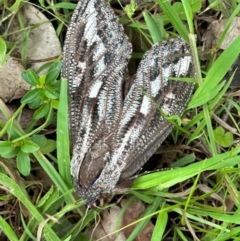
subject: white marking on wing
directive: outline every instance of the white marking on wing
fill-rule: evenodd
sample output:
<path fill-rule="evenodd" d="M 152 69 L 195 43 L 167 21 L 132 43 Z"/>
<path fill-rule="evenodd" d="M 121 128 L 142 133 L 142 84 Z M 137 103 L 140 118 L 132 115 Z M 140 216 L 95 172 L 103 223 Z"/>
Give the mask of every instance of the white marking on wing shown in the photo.
<path fill-rule="evenodd" d="M 98 45 L 93 55 L 93 61 L 98 61 L 94 68 L 94 77 L 97 77 L 106 67 L 104 63 L 104 55 L 103 57 L 99 57 L 106 51 L 106 49 L 101 41 L 101 38 L 95 33 L 97 33 L 98 25 L 97 27 L 98 20 L 97 13 L 98 12 L 94 11 L 94 7 L 93 4 L 89 4 L 87 9 L 86 10 L 87 14 L 88 13 L 88 11 L 90 16 L 86 22 L 85 34 L 84 35 L 87 41 L 87 45 L 88 47 L 92 46 L 93 42 L 97 43 Z"/>
<path fill-rule="evenodd" d="M 89 94 L 89 98 L 96 98 L 98 95 L 100 89 L 103 83 L 101 80 L 99 80 L 95 82 L 90 88 Z"/>
<path fill-rule="evenodd" d="M 94 72 L 95 70 L 94 75 L 96 78 L 106 67 L 105 63 L 104 62 L 104 52 L 106 52 L 106 48 L 105 48 L 103 43 L 101 42 L 98 46 L 93 55 L 93 59 L 94 61 L 98 61 L 96 65 L 95 64 Z M 97 37 L 96 37 L 97 40 L 101 38 Z M 102 58 L 101 56 L 102 54 Z"/>
<path fill-rule="evenodd" d="M 152 81 L 150 81 L 151 87 L 151 91 L 152 97 L 155 97 L 159 92 L 161 85 L 161 81 L 160 76 L 158 76 Z"/>
<path fill-rule="evenodd" d="M 77 67 L 78 67 L 80 71 L 79 71 L 80 73 L 76 75 L 73 79 L 72 86 L 73 86 L 73 90 L 77 89 L 76 88 L 80 86 L 82 79 L 83 74 L 86 70 L 86 64 L 85 62 L 81 62 L 79 61 L 77 65 Z"/>
<path fill-rule="evenodd" d="M 171 65 L 169 66 L 168 67 L 163 69 L 163 85 L 166 86 L 167 86 L 169 81 L 168 78 L 169 77 L 170 77 L 171 72 L 170 68 L 171 70 Z"/>
<path fill-rule="evenodd" d="M 99 96 L 98 109 L 99 121 L 102 121 L 105 117 L 106 109 L 105 111 L 106 107 L 106 102 L 107 98 L 105 90 L 104 92 L 103 90 Z"/>
<path fill-rule="evenodd" d="M 167 93 L 166 97 L 170 99 L 175 99 L 175 94 L 171 93 Z"/>
<path fill-rule="evenodd" d="M 172 111 L 171 105 L 170 107 L 168 104 L 164 104 L 161 108 L 166 115 L 171 115 Z"/>
<path fill-rule="evenodd" d="M 151 102 L 149 98 L 150 97 L 148 97 L 145 95 L 144 94 L 142 104 L 140 110 L 141 113 L 145 116 L 147 116 L 149 112 L 151 104 Z"/>
<path fill-rule="evenodd" d="M 174 69 L 176 72 L 178 76 L 185 76 L 189 69 L 189 66 L 191 61 L 191 57 L 190 56 L 187 56 L 180 58 L 181 59 L 177 62 L 178 63 L 174 65 Z"/>

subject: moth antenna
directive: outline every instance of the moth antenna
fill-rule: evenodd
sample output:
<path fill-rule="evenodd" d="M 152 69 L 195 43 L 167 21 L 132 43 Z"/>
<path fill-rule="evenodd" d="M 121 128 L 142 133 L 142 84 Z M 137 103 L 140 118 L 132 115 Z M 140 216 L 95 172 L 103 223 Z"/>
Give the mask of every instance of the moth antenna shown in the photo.
<path fill-rule="evenodd" d="M 101 219 L 99 213 L 96 212 L 98 218 L 98 222 L 97 220 L 96 224 L 93 229 L 91 235 L 90 240 L 93 240 L 93 235 L 95 230 L 100 222 Z"/>
<path fill-rule="evenodd" d="M 80 228 L 81 229 L 84 221 L 87 215 L 89 208 L 90 210 L 90 205 L 87 205 L 87 208 L 83 217 L 83 219 L 81 223 Z"/>

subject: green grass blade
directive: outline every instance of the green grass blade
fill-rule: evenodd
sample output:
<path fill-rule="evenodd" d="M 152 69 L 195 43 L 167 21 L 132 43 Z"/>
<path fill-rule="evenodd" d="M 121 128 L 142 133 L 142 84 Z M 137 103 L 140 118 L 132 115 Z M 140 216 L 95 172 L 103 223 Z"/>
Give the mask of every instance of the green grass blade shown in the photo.
<path fill-rule="evenodd" d="M 10 192 L 27 208 L 29 212 L 39 223 L 44 222 L 45 218 L 42 215 L 36 208 L 33 204 L 29 199 L 27 195 L 23 189 L 13 180 L 7 176 L 3 174 L 0 173 L 0 184 L 7 188 L 9 191 Z M 60 241 L 60 240 L 53 230 L 50 227 L 46 222 L 44 228 L 48 234 L 48 236 L 52 238 L 52 240 Z"/>
<path fill-rule="evenodd" d="M 176 184 L 184 181 L 190 178 L 199 174 L 199 172 L 215 170 L 222 168 L 230 167 L 235 165 L 239 163 L 239 158 L 238 154 L 240 153 L 240 147 L 236 147 L 236 148 L 228 152 L 223 153 L 218 155 L 218 156 L 194 163 L 185 167 L 149 174 L 140 177 L 134 180 L 133 188 L 144 189 L 158 186 L 162 189 L 170 187 Z"/>
<path fill-rule="evenodd" d="M 69 141 L 68 120 L 68 108 L 67 81 L 66 79 L 62 79 L 61 86 L 61 88 L 59 100 L 59 104 L 57 116 L 57 148 L 58 166 L 60 175 L 68 186 L 71 187 L 72 185 L 71 177 L 70 172 L 70 160 Z"/>
<path fill-rule="evenodd" d="M 161 8 L 165 13 L 168 16 L 169 20 L 172 24 L 174 28 L 178 32 L 180 36 L 182 36 L 187 43 L 189 43 L 188 35 L 189 33 L 179 17 L 175 10 L 168 1 L 164 0 L 157 0 L 158 3 Z"/>
<path fill-rule="evenodd" d="M 154 45 L 155 44 L 161 41 L 162 41 L 163 37 L 161 32 L 161 28 L 160 30 L 159 27 L 156 23 L 154 19 L 148 12 L 144 12 L 143 15 L 147 25 L 147 27 L 150 33 L 153 40 Z"/>
<path fill-rule="evenodd" d="M 157 241 L 162 240 L 166 227 L 168 219 L 168 212 L 165 210 L 161 211 L 160 211 L 157 217 L 157 220 L 154 228 L 154 232 L 153 230 L 151 241 Z M 163 205 L 162 207 L 164 207 Z"/>
<path fill-rule="evenodd" d="M 19 240 L 16 235 L 12 228 L 11 227 L 2 217 L 1 215 L 0 218 L 0 228 L 6 236 L 7 236 L 9 240 L 13 241 L 17 241 Z"/>
<path fill-rule="evenodd" d="M 75 200 L 73 196 L 69 192 L 69 188 L 60 176 L 56 170 L 53 166 L 40 151 L 38 151 L 33 153 L 35 157 L 43 168 L 47 173 L 51 179 L 55 184 L 60 191 L 61 191 L 61 193 L 65 194 L 65 197 L 68 202 L 75 202 Z"/>
<path fill-rule="evenodd" d="M 219 87 L 217 86 L 219 83 L 221 81 L 237 58 L 240 52 L 240 34 L 229 46 L 221 55 L 216 61 L 209 71 L 203 83 L 197 90 L 191 100 L 188 106 L 188 108 L 194 108 L 204 104 L 208 102 L 209 98 L 204 101 L 201 97 L 203 95 L 215 97 L 217 93 L 213 94 L 214 89 Z"/>

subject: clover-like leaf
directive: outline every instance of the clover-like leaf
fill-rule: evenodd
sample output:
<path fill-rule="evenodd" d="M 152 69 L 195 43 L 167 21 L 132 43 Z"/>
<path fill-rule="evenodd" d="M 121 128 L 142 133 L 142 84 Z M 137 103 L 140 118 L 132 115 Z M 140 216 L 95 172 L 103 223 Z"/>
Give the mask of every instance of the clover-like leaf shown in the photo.
<path fill-rule="evenodd" d="M 225 132 L 224 128 L 220 126 L 218 127 L 214 130 L 214 135 L 216 143 L 221 146 L 227 148 L 225 147 L 230 147 L 232 145 L 233 141 L 233 134 L 230 132 Z"/>

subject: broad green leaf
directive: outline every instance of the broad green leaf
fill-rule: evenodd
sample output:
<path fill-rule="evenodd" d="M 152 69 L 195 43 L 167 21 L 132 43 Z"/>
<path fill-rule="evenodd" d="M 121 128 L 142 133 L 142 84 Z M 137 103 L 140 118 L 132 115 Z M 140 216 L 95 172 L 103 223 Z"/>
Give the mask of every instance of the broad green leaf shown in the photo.
<path fill-rule="evenodd" d="M 208 102 L 216 97 L 223 87 L 224 87 L 225 83 L 226 82 L 222 82 L 222 83 L 216 86 L 212 89 L 207 89 L 203 92 L 201 94 L 197 94 L 193 96 L 189 104 L 188 105 L 188 109 L 196 108 L 197 107 L 207 103 Z"/>
<path fill-rule="evenodd" d="M 50 85 L 52 85 L 56 80 L 60 73 L 61 69 L 61 62 L 57 62 L 53 64 L 48 71 L 47 75 L 46 73 L 45 84 Z"/>
<path fill-rule="evenodd" d="M 53 151 L 56 150 L 56 141 L 54 140 L 50 140 L 48 139 L 44 145 L 40 147 L 40 150 L 42 154 L 48 154 Z"/>
<path fill-rule="evenodd" d="M 39 108 L 42 102 L 41 97 L 40 99 L 41 91 L 39 95 L 33 102 L 29 103 L 28 104 L 30 109 L 35 109 Z"/>
<path fill-rule="evenodd" d="M 21 147 L 22 152 L 27 153 L 32 153 L 38 150 L 39 150 L 40 147 L 35 143 L 31 141 L 27 140 L 24 140 L 24 142 L 22 146 Z"/>
<path fill-rule="evenodd" d="M 48 88 L 44 90 L 44 93 L 47 98 L 52 99 L 57 99 L 57 97 L 58 97 L 54 91 Z"/>
<path fill-rule="evenodd" d="M 20 151 L 20 147 L 15 147 L 12 151 L 4 154 L 5 153 L 1 153 L 1 156 L 8 159 L 11 158 L 16 157 L 19 151 Z"/>
<path fill-rule="evenodd" d="M 34 113 L 33 118 L 37 120 L 46 116 L 47 116 L 48 112 L 49 114 L 50 107 L 49 103 L 45 103 L 47 104 L 43 104 L 38 108 L 40 109 L 37 109 Z"/>
<path fill-rule="evenodd" d="M 26 77 L 28 77 L 24 79 L 26 82 L 33 86 L 35 86 L 39 85 L 39 78 L 37 74 L 31 69 L 28 69 L 26 72 Z"/>
<path fill-rule="evenodd" d="M 35 102 L 36 100 L 39 96 L 42 90 L 37 88 L 32 90 L 31 90 L 26 93 L 21 100 L 21 104 L 22 103 L 28 104 L 27 103 Z"/>
<path fill-rule="evenodd" d="M 13 151 L 14 149 L 14 147 L 13 147 L 11 142 L 7 141 L 0 141 L 0 155 L 4 155 L 9 153 Z"/>
<path fill-rule="evenodd" d="M 20 150 L 18 154 L 17 155 L 17 166 L 19 171 L 22 175 L 27 176 L 30 174 L 30 159 L 29 154 L 26 153 Z"/>

